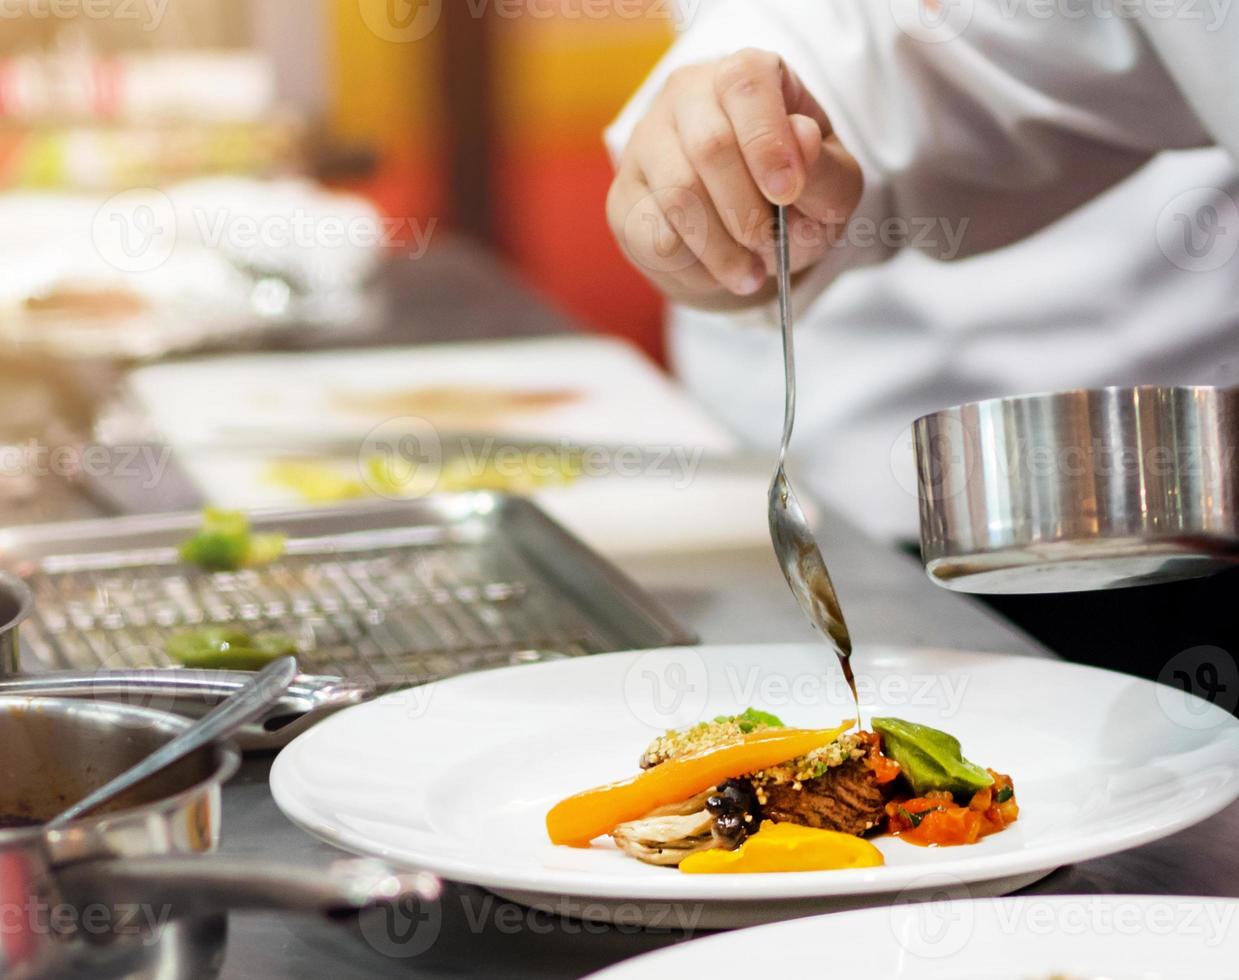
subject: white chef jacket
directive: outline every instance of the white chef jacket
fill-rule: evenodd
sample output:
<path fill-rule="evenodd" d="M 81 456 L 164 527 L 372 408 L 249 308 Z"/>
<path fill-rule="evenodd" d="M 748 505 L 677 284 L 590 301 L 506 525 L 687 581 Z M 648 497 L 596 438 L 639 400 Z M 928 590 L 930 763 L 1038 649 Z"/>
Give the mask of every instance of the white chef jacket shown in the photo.
<path fill-rule="evenodd" d="M 920 414 L 963 401 L 1006 394 L 1127 383 L 1232 383 L 1239 380 L 1239 182 L 1239 12 L 1196 0 L 941 0 L 938 15 L 906 0 L 684 0 L 682 37 L 610 130 L 607 139 L 617 154 L 672 68 L 755 46 L 780 52 L 813 92 L 865 172 L 866 190 L 846 244 L 833 250 L 797 287 L 801 404 L 796 445 L 801 474 L 816 492 L 877 534 L 908 539 L 916 532 L 915 483 L 907 425 Z M 689 387 L 732 427 L 757 445 L 774 444 L 781 422 L 781 356 L 772 307 L 738 315 L 673 312 L 672 360 Z M 1145 166 L 1161 149 L 1204 148 L 1165 155 Z"/>

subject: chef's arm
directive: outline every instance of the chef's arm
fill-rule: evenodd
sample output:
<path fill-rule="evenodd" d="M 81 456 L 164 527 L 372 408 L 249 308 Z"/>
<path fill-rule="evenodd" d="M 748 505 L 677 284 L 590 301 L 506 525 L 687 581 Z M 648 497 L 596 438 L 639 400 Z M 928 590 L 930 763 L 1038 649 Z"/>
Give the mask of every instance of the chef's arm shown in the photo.
<path fill-rule="evenodd" d="M 901 247 L 914 247 L 944 260 L 965 257 L 1016 241 L 1050 223 L 1134 171 L 1158 151 L 1214 143 L 1138 24 L 1126 17 L 1036 15 L 1019 0 L 722 0 L 694 8 L 683 35 L 608 133 L 608 142 L 620 162 L 678 68 L 719 63 L 741 49 L 774 51 L 826 120 L 822 128 L 859 167 L 864 191 L 848 204 L 850 220 L 800 277 L 799 302 L 812 297 L 846 269 L 882 260 Z M 697 305 L 746 304 L 736 289 Z M 941 10 L 943 26 L 925 27 L 926 9 Z M 760 290 L 747 297 L 749 306 L 768 295 Z"/>

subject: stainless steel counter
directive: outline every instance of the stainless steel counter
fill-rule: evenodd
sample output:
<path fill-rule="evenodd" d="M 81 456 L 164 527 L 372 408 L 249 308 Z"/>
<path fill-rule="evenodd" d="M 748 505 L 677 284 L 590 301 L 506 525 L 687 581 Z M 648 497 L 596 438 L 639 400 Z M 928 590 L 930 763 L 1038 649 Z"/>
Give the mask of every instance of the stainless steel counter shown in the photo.
<path fill-rule="evenodd" d="M 519 908 L 475 888 L 453 886 L 447 892 L 438 939 L 425 953 L 406 961 L 375 962 L 365 951 L 326 950 L 322 927 L 263 917 L 234 917 L 224 976 L 233 980 L 334 980 L 395 975 L 411 977 L 576 978 L 603 966 L 689 937 L 677 932 L 650 933 L 565 922 Z M 873 544 L 842 522 L 827 518 L 822 531 L 857 642 L 933 645 L 1004 652 L 1013 655 L 1046 655 L 966 598 L 944 592 L 929 583 L 916 563 Z M 764 550 L 645 558 L 624 562 L 625 568 L 701 634 L 705 642 L 796 641 L 811 638 L 771 556 Z M 1239 834 L 1238 805 L 1199 829 L 1125 854 L 1061 870 L 1033 888 L 1041 893 L 1102 892 L 1239 895 L 1239 854 L 1231 843 Z M 329 860 L 338 853 L 291 826 L 276 809 L 266 788 L 267 762 L 252 759 L 225 792 L 225 852 L 310 863 Z"/>

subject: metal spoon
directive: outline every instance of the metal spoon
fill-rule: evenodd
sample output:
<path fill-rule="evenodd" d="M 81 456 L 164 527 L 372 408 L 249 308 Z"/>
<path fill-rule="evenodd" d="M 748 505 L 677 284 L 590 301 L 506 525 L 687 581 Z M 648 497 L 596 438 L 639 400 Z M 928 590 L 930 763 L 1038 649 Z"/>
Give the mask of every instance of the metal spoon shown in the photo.
<path fill-rule="evenodd" d="M 297 677 L 298 667 L 295 657 L 287 656 L 273 661 L 252 677 L 247 684 L 172 740 L 161 747 L 132 768 L 113 779 L 52 819 L 45 826 L 49 829 L 59 829 L 103 804 L 201 747 L 230 736 L 262 714 L 283 697 Z"/>
<path fill-rule="evenodd" d="M 772 541 L 777 558 L 791 590 L 806 617 L 834 648 L 855 697 L 855 687 L 849 660 L 852 650 L 852 643 L 837 596 L 820 550 L 801 507 L 787 478 L 785 464 L 793 431 L 796 405 L 796 377 L 791 302 L 791 281 L 787 216 L 785 207 L 779 207 L 777 215 L 776 261 L 786 380 L 785 422 L 778 463 L 770 489 L 768 515 Z"/>

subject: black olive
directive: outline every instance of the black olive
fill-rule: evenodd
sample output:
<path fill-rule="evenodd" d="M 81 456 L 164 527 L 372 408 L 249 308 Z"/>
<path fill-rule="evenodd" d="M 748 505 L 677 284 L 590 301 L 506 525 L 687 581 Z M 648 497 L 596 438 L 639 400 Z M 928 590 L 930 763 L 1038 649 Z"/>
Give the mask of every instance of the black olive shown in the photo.
<path fill-rule="evenodd" d="M 708 811 L 714 818 L 712 833 L 716 843 L 727 849 L 735 849 L 743 842 L 750 832 L 755 831 L 760 824 L 760 815 L 753 793 L 746 782 L 732 780 L 724 784 L 719 791 L 708 798 L 706 805 Z"/>

